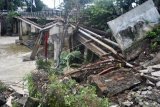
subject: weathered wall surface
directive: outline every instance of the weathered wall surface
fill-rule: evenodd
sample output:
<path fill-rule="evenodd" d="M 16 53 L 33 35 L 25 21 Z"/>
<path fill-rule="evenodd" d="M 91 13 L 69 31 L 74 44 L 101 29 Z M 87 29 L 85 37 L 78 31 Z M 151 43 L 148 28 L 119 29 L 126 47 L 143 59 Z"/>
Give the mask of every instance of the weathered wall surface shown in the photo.
<path fill-rule="evenodd" d="M 158 23 L 159 21 L 160 16 L 152 0 L 148 0 L 148 1 L 139 6 L 132 10 L 113 20 L 109 22 L 108 23 L 108 24 L 111 29 L 116 40 L 120 46 L 122 50 L 124 50 L 130 47 L 134 41 L 136 41 L 144 37 L 145 36 L 144 33 L 149 30 L 151 29 L 149 28 L 154 27 L 151 25 Z M 147 24 L 147 22 L 151 23 L 153 24 Z M 126 35 L 125 32 L 125 31 L 127 31 Z"/>
<path fill-rule="evenodd" d="M 31 26 L 31 32 L 34 33 L 36 32 L 36 28 L 32 25 Z"/>
<path fill-rule="evenodd" d="M 27 24 L 24 22 L 22 22 L 22 31 L 25 36 L 27 33 L 28 28 L 27 30 Z"/>

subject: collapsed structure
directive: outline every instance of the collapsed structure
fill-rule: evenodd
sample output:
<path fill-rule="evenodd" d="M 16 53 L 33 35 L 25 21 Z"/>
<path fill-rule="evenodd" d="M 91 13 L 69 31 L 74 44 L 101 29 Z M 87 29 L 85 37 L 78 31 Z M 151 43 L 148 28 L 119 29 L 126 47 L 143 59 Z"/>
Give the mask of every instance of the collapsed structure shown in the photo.
<path fill-rule="evenodd" d="M 89 54 L 89 50 L 98 56 L 100 60 L 92 64 L 84 65 L 77 69 L 64 71 L 64 76 L 68 76 L 72 78 L 81 83 L 86 83 L 93 84 L 97 87 L 98 91 L 98 95 L 102 96 L 103 95 L 110 97 L 112 97 L 116 95 L 134 87 L 138 85 L 143 81 L 142 77 L 146 79 L 150 82 L 154 82 L 153 85 L 157 85 L 159 88 L 159 76 L 157 77 L 157 73 L 159 75 L 159 72 L 160 66 L 152 67 L 154 66 L 146 67 L 150 64 L 140 60 L 137 64 L 135 59 L 144 53 L 145 55 L 145 47 L 142 47 L 148 42 L 142 42 L 145 37 L 147 32 L 153 29 L 159 22 L 160 16 L 152 0 L 150 0 L 132 10 L 113 20 L 107 23 L 112 31 L 113 35 L 107 34 L 105 33 L 106 36 L 94 32 L 84 27 L 77 25 L 65 23 L 61 18 L 55 18 L 49 23 L 44 26 L 35 23 L 25 18 L 28 15 L 23 16 L 15 17 L 18 21 L 19 42 L 28 45 L 28 41 L 24 41 L 26 40 L 21 36 L 30 31 L 37 34 L 32 41 L 36 41 L 35 42 L 32 49 L 33 49 L 31 56 L 29 58 L 33 60 L 35 59 L 40 50 L 43 50 L 45 58 L 48 59 L 48 45 L 49 43 L 53 52 L 55 67 L 58 67 L 60 60 L 60 55 L 65 45 L 66 50 L 72 51 L 79 46 L 83 45 L 85 47 L 81 50 L 85 56 L 86 55 Z M 159 58 L 159 53 L 153 56 Z M 155 89 L 155 95 L 160 92 Z M 147 66 L 141 66 L 145 64 Z M 114 37 L 115 40 L 111 39 Z M 145 70 L 140 70 L 143 68 Z"/>

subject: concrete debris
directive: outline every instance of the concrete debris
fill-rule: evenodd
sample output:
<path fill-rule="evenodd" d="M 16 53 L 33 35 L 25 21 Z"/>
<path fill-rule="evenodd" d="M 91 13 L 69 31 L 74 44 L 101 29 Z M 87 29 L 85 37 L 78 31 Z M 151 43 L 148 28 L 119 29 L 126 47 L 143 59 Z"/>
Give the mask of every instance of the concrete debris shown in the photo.
<path fill-rule="evenodd" d="M 156 83 L 156 87 L 159 88 L 160 88 L 160 81 Z"/>
<path fill-rule="evenodd" d="M 119 70 L 116 70 L 106 74 L 107 75 L 99 76 L 91 76 L 89 79 L 89 80 L 91 84 L 95 84 L 98 88 L 101 94 L 108 96 L 113 96 L 119 93 L 124 91 L 125 90 L 129 89 L 129 88 L 134 86 L 140 83 L 140 82 L 136 76 L 131 72 L 128 69 L 128 71 L 121 69 L 117 69 Z"/>
<path fill-rule="evenodd" d="M 156 77 L 160 77 L 160 71 L 156 71 L 158 72 L 152 72 L 151 75 Z"/>

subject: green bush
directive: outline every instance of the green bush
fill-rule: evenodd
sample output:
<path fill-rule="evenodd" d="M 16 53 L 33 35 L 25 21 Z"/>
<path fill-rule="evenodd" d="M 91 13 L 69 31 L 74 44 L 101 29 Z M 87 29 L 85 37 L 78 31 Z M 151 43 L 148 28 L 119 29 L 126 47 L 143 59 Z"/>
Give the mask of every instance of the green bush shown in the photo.
<path fill-rule="evenodd" d="M 33 76 L 31 73 L 30 75 L 26 75 L 28 76 L 24 79 L 27 81 L 27 85 L 29 93 L 30 96 L 36 98 L 41 98 L 41 93 L 39 93 L 35 84 L 33 80 Z"/>
<path fill-rule="evenodd" d="M 2 92 L 6 90 L 7 88 L 1 81 L 0 83 L 0 92 Z"/>
<path fill-rule="evenodd" d="M 49 92 L 47 96 L 47 101 L 48 107 L 109 107 L 108 99 L 104 98 L 99 98 L 96 94 L 96 88 L 90 85 L 85 87 L 81 86 L 78 85 L 74 80 L 70 79 L 65 79 L 61 81 L 60 81 L 56 75 L 52 75 L 50 79 L 51 80 L 51 84 L 49 86 Z"/>
<path fill-rule="evenodd" d="M 51 68 L 51 64 L 53 64 L 49 61 L 45 61 L 42 59 L 38 59 L 36 62 L 37 68 L 38 70 L 42 69 L 47 72 L 49 72 Z"/>
<path fill-rule="evenodd" d="M 150 31 L 148 32 L 147 33 L 147 37 L 150 38 L 155 38 L 157 36 L 156 32 Z"/>
<path fill-rule="evenodd" d="M 60 66 L 61 64 L 62 68 L 69 67 L 75 62 L 76 64 L 76 61 L 74 60 L 78 59 L 77 63 L 78 62 L 83 60 L 82 57 L 82 56 L 80 51 L 75 51 L 68 53 L 70 52 L 65 51 L 63 52 L 62 53 L 60 57 Z"/>

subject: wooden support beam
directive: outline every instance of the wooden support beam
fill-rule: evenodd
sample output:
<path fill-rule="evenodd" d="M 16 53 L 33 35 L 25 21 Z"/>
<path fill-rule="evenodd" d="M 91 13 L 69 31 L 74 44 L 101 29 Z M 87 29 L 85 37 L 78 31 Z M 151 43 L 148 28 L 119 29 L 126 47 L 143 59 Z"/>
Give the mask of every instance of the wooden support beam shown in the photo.
<path fill-rule="evenodd" d="M 43 28 L 39 25 L 27 19 L 20 17 L 14 17 L 28 24 L 32 25 L 36 28 L 40 30 Z"/>
<path fill-rule="evenodd" d="M 37 55 L 38 50 L 40 46 L 41 40 L 43 35 L 43 31 L 42 33 L 41 31 L 40 36 L 38 36 L 34 47 L 33 46 L 33 50 L 30 57 L 31 60 L 35 60 L 35 56 Z"/>
<path fill-rule="evenodd" d="M 110 51 L 115 55 L 117 56 L 118 55 L 117 51 L 114 51 L 116 50 L 106 44 L 99 40 L 87 33 L 80 29 L 78 31 L 84 35 L 90 38 L 104 47 Z"/>
<path fill-rule="evenodd" d="M 107 54 L 107 52 L 106 52 L 97 46 L 93 43 L 89 42 L 88 41 L 86 38 L 79 34 L 78 34 L 76 38 L 78 41 L 79 41 L 89 49 L 93 52 L 100 57 L 101 57 Z"/>
<path fill-rule="evenodd" d="M 80 29 L 96 37 L 106 41 L 108 43 L 116 47 L 120 48 L 118 43 L 112 41 L 106 38 L 102 37 L 102 36 L 95 33 L 82 27 L 79 27 Z"/>

